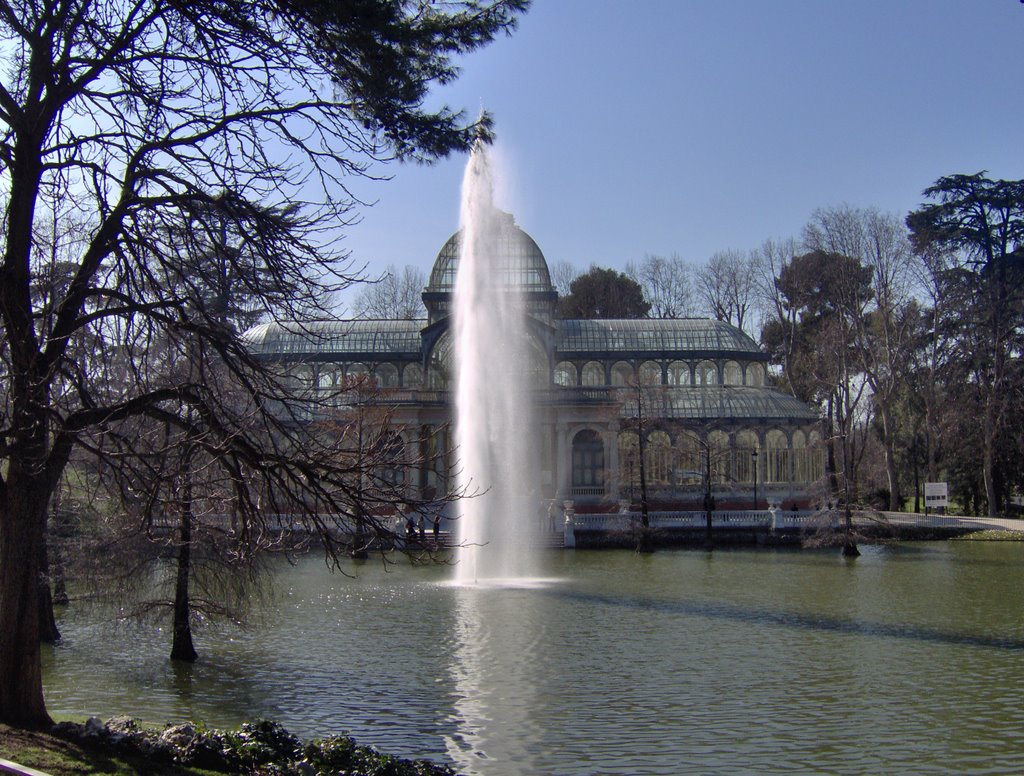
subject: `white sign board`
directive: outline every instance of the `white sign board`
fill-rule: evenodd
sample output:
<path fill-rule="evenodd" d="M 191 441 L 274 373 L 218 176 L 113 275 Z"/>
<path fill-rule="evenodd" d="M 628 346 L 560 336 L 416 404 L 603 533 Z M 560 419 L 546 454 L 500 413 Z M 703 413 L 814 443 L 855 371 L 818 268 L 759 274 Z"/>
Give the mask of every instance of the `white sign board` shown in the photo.
<path fill-rule="evenodd" d="M 926 482 L 924 487 L 925 499 L 925 504 L 927 508 L 948 507 L 948 482 Z"/>

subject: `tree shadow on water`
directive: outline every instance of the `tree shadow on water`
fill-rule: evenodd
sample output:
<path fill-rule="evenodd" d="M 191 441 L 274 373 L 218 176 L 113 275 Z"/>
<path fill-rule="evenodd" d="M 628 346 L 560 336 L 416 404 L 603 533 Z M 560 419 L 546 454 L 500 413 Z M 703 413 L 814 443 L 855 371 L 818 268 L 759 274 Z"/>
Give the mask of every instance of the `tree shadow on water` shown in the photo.
<path fill-rule="evenodd" d="M 1024 639 L 989 635 L 959 633 L 939 628 L 907 624 L 893 624 L 824 615 L 745 607 L 724 603 L 688 601 L 669 601 L 630 596 L 621 597 L 565 590 L 548 589 L 543 594 L 571 599 L 583 603 L 645 610 L 649 612 L 736 622 L 860 636 L 871 636 L 929 643 L 991 648 L 1024 653 Z"/>

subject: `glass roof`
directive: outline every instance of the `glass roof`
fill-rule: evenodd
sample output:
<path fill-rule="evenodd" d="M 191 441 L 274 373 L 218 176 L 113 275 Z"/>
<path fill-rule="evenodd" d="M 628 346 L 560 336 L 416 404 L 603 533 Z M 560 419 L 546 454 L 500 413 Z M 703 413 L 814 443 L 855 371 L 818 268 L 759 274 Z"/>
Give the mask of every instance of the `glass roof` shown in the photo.
<path fill-rule="evenodd" d="M 658 416 L 686 420 L 745 419 L 764 419 L 817 421 L 820 417 L 810 407 L 794 397 L 769 388 L 714 385 L 661 388 L 656 389 L 659 395 L 655 400 Z M 623 418 L 635 415 L 635 406 L 626 401 L 620 413 Z"/>
<path fill-rule="evenodd" d="M 711 357 L 726 355 L 765 360 L 764 354 L 752 339 L 738 329 L 724 322 L 702 319 L 660 320 L 570 320 L 557 321 L 556 359 L 618 357 L 632 355 L 658 357 Z M 428 325 L 426 320 L 363 320 L 272 323 L 255 326 L 243 335 L 254 353 L 268 355 L 287 355 L 374 354 L 381 358 L 402 354 L 419 357 L 422 345 L 420 331 Z"/>
<path fill-rule="evenodd" d="M 616 352 L 673 352 L 688 351 L 711 355 L 721 353 L 762 355 L 762 351 L 750 337 L 732 325 L 719 321 L 704 319 L 686 319 L 588 320 L 566 319 L 558 322 L 557 352 L 564 356 Z"/>
<path fill-rule="evenodd" d="M 414 320 L 353 320 L 300 323 L 272 323 L 260 325 L 246 331 L 243 337 L 254 354 L 273 355 L 354 354 L 377 355 L 383 357 L 399 355 L 415 356 L 418 360 L 421 347 L 421 331 L 427 324 L 426 319 Z"/>
<path fill-rule="evenodd" d="M 551 292 L 553 288 L 545 258 L 535 241 L 517 225 L 510 214 L 498 211 L 498 227 L 493 239 L 493 250 L 488 257 L 492 274 L 496 273 L 497 281 L 501 286 L 534 292 Z M 461 231 L 451 236 L 437 255 L 426 291 L 448 293 L 453 292 L 458 268 L 461 240 Z"/>

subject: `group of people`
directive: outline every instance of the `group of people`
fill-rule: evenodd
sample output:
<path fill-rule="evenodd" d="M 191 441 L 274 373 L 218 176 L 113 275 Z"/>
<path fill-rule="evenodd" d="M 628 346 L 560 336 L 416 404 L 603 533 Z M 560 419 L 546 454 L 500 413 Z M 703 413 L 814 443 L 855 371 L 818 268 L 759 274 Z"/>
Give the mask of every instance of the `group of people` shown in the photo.
<path fill-rule="evenodd" d="M 419 513 L 415 520 L 412 514 L 406 515 L 405 526 L 405 531 L 407 540 L 414 540 L 418 536 L 421 541 L 425 540 L 426 536 L 426 519 L 423 513 Z M 434 541 L 437 542 L 439 538 L 441 515 L 438 513 L 434 515 L 432 522 L 432 532 Z"/>

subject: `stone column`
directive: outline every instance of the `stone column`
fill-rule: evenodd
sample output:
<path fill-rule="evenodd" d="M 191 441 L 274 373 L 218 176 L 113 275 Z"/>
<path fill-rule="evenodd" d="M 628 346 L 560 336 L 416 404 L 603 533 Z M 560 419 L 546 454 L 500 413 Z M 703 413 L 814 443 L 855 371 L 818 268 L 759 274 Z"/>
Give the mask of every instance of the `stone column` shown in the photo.
<path fill-rule="evenodd" d="M 553 463 L 555 489 L 554 498 L 559 499 L 567 499 L 571 494 L 571 448 L 569 444 L 567 423 L 563 422 L 557 422 L 555 427 L 556 431 L 555 459 Z"/>

